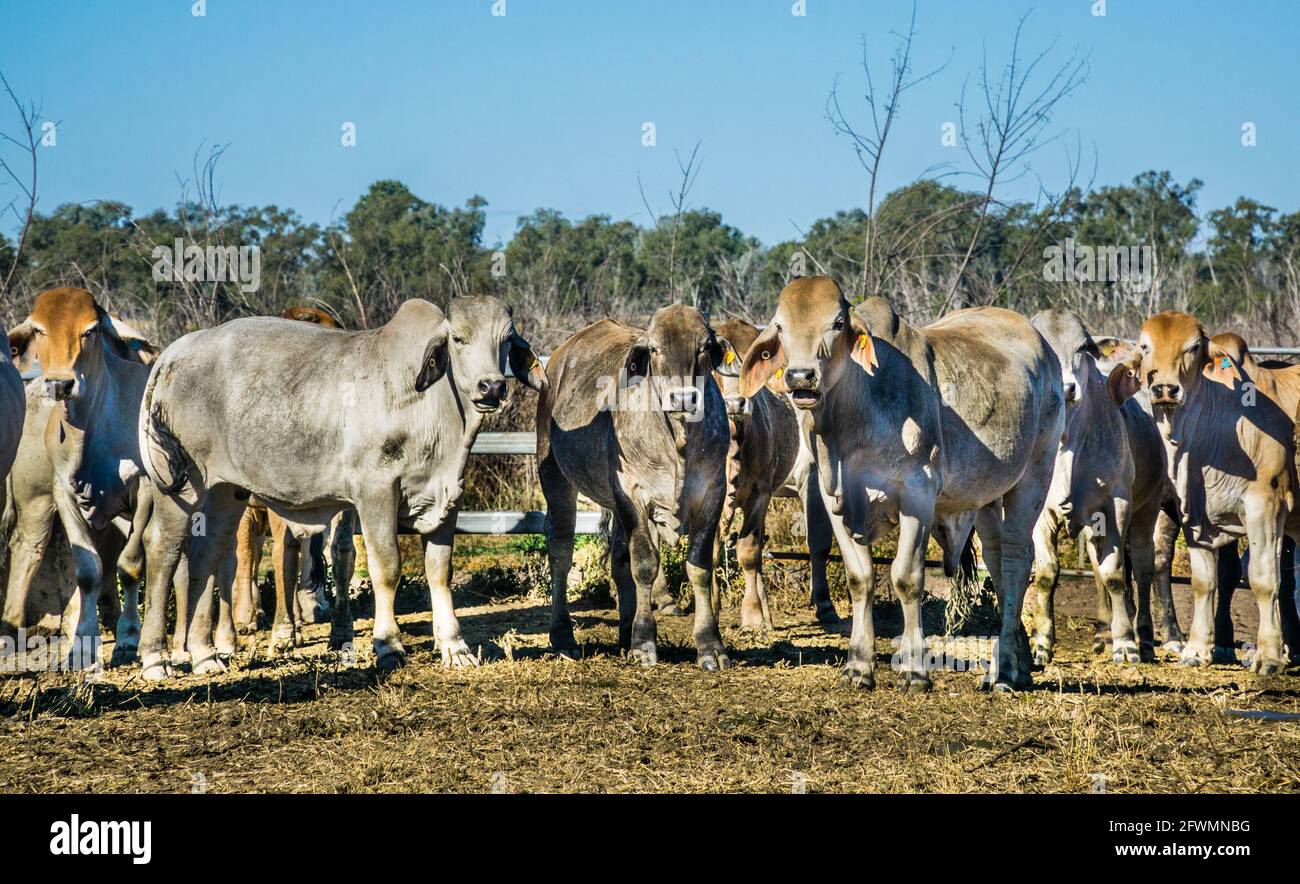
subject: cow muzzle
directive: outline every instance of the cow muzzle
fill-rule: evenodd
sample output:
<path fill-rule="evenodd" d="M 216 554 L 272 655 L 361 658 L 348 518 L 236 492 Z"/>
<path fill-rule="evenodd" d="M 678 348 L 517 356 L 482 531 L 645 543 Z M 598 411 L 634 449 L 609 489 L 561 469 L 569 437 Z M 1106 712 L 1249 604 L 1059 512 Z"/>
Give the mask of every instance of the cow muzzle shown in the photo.
<path fill-rule="evenodd" d="M 1182 404 L 1182 390 L 1180 384 L 1166 383 L 1151 385 L 1151 401 L 1153 405 L 1170 409 L 1178 407 Z"/>
<path fill-rule="evenodd" d="M 78 398 L 80 394 L 80 387 L 75 377 L 51 377 L 47 375 L 45 381 L 45 393 L 48 398 L 58 401 L 66 401 Z"/>
<path fill-rule="evenodd" d="M 1079 391 L 1078 384 L 1073 382 L 1066 382 L 1063 386 L 1064 399 L 1067 404 L 1076 404 L 1079 400 Z"/>
<path fill-rule="evenodd" d="M 822 397 L 820 389 L 820 378 L 816 368 L 790 367 L 784 371 L 784 381 L 790 392 L 790 398 L 794 405 L 802 409 L 810 409 L 817 405 Z"/>
<path fill-rule="evenodd" d="M 474 396 L 470 399 L 474 407 L 480 413 L 494 413 L 499 409 L 505 400 L 507 393 L 507 386 L 504 377 L 498 376 L 487 376 L 480 378 L 476 383 Z"/>
<path fill-rule="evenodd" d="M 737 396 L 733 397 L 725 397 L 724 400 L 727 415 L 731 418 L 743 418 L 749 415 L 752 407 L 749 399 L 742 397 Z"/>
<path fill-rule="evenodd" d="M 676 415 L 693 414 L 698 411 L 702 402 L 701 392 L 693 386 L 678 388 L 669 392 L 667 399 L 667 410 Z"/>

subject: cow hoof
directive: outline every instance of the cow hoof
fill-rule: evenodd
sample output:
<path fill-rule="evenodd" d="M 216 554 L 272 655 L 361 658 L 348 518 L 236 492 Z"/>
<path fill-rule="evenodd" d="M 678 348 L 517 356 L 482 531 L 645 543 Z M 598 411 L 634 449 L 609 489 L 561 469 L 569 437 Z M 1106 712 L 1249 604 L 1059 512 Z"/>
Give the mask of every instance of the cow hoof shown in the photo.
<path fill-rule="evenodd" d="M 1114 649 L 1112 653 L 1112 661 L 1116 663 L 1127 664 L 1133 664 L 1141 662 L 1141 657 L 1138 649 L 1136 643 L 1128 642 L 1119 642 L 1114 645 Z"/>
<path fill-rule="evenodd" d="M 1184 647 L 1179 659 L 1180 665 L 1189 666 L 1207 666 L 1211 664 L 1213 657 L 1213 652 L 1207 648 L 1200 648 L 1189 644 Z"/>
<path fill-rule="evenodd" d="M 1096 637 L 1092 645 L 1092 652 L 1095 654 L 1105 653 L 1107 646 L 1106 640 L 1100 637 Z"/>
<path fill-rule="evenodd" d="M 897 685 L 898 689 L 901 693 L 916 694 L 929 692 L 932 688 L 932 681 L 926 674 L 919 672 L 901 672 Z"/>
<path fill-rule="evenodd" d="M 576 660 L 580 656 L 578 647 L 571 627 L 556 627 L 551 630 L 549 636 L 550 646 L 555 654 L 565 658 Z"/>
<path fill-rule="evenodd" d="M 141 677 L 147 681 L 161 681 L 166 680 L 172 677 L 173 671 L 170 662 L 163 660 L 158 661 L 142 666 Z"/>
<path fill-rule="evenodd" d="M 654 666 L 657 662 L 657 649 L 654 642 L 645 642 L 638 646 L 632 647 L 629 652 L 629 656 L 642 665 L 647 667 Z"/>
<path fill-rule="evenodd" d="M 111 668 L 125 666 L 133 663 L 138 660 L 138 646 L 134 645 L 129 645 L 119 642 L 116 643 L 108 665 Z"/>
<path fill-rule="evenodd" d="M 455 639 L 447 642 L 440 642 L 443 666 L 445 668 L 464 668 L 475 667 L 479 665 L 479 660 L 470 650 L 466 643 L 461 639 Z"/>
<path fill-rule="evenodd" d="M 697 661 L 699 668 L 705 671 L 717 671 L 730 668 L 731 663 L 725 651 L 719 648 L 715 649 L 702 650 L 698 652 Z"/>
<path fill-rule="evenodd" d="M 1042 667 L 1046 666 L 1052 662 L 1053 656 L 1053 652 L 1051 648 L 1034 648 L 1033 659 L 1034 665 Z"/>
<path fill-rule="evenodd" d="M 385 671 L 393 671 L 406 665 L 407 657 L 404 649 L 400 648 L 386 648 L 376 652 L 376 668 Z"/>
<path fill-rule="evenodd" d="M 839 682 L 839 686 L 864 690 L 873 690 L 875 686 L 874 673 L 861 664 L 849 663 L 843 669 Z"/>
<path fill-rule="evenodd" d="M 272 628 L 271 647 L 274 654 L 288 654 L 292 652 L 297 642 L 294 628 L 290 625 L 278 625 Z"/>
<path fill-rule="evenodd" d="M 838 628 L 842 626 L 843 620 L 830 602 L 817 605 L 815 614 L 817 622 L 823 626 L 830 628 Z"/>
<path fill-rule="evenodd" d="M 672 602 L 657 608 L 658 614 L 665 616 L 671 616 L 680 617 L 685 616 L 689 613 L 675 602 Z"/>
<path fill-rule="evenodd" d="M 1234 665 L 1239 663 L 1235 647 L 1215 646 L 1211 653 L 1211 660 L 1213 664 Z"/>
<path fill-rule="evenodd" d="M 227 666 L 216 653 L 213 653 L 200 660 L 196 659 L 192 660 L 191 671 L 193 675 L 213 675 L 223 673 L 227 671 Z"/>
<path fill-rule="evenodd" d="M 1184 648 L 1184 640 L 1172 639 L 1164 642 L 1161 646 L 1161 650 L 1180 655 Z"/>
<path fill-rule="evenodd" d="M 1140 662 L 1145 663 L 1152 663 L 1156 662 L 1157 658 L 1154 646 L 1151 642 L 1144 641 L 1139 643 L 1139 652 Z"/>
<path fill-rule="evenodd" d="M 350 627 L 345 629 L 336 626 L 331 629 L 328 641 L 328 649 L 332 651 L 341 651 L 353 645 L 355 636 L 353 631 Z"/>
<path fill-rule="evenodd" d="M 1278 657 L 1266 657 L 1257 651 L 1247 667 L 1257 675 L 1265 677 L 1279 674 L 1285 670 L 1285 663 Z"/>

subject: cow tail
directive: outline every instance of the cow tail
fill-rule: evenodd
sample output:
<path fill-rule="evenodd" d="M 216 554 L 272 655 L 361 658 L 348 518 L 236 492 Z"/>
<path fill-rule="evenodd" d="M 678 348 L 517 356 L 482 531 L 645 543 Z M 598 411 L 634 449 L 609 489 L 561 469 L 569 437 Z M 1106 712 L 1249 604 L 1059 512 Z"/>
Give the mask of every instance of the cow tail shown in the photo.
<path fill-rule="evenodd" d="M 160 360 L 151 372 L 147 382 L 140 410 L 140 447 L 142 463 L 147 474 L 158 490 L 167 494 L 174 494 L 183 488 L 187 482 L 189 461 L 181 444 L 169 428 L 162 404 L 154 401 L 155 387 L 163 364 Z M 166 469 L 158 469 L 161 463 Z"/>

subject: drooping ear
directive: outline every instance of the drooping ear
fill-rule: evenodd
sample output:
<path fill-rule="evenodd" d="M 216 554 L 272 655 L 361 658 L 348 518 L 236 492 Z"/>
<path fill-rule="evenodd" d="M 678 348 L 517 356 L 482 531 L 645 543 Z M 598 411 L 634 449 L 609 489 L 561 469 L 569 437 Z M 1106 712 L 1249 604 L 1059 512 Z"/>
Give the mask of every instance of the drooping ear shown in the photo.
<path fill-rule="evenodd" d="M 151 342 L 137 329 L 120 319 L 106 313 L 101 316 L 101 327 L 105 332 L 105 339 L 116 355 L 124 359 L 137 360 L 147 365 L 153 363 L 161 353 L 161 349 Z"/>
<path fill-rule="evenodd" d="M 1114 352 L 1122 346 L 1124 342 L 1117 338 L 1111 337 L 1105 337 L 1103 338 L 1095 338 L 1094 342 L 1101 358 L 1110 358 Z"/>
<path fill-rule="evenodd" d="M 734 347 L 726 337 L 716 336 L 715 340 L 719 355 L 714 360 L 715 370 L 721 375 L 727 377 L 740 377 L 741 360 Z"/>
<path fill-rule="evenodd" d="M 775 376 L 780 381 L 785 359 L 775 323 L 769 325 L 753 343 L 745 355 L 739 374 L 741 395 L 746 398 L 751 398 Z"/>
<path fill-rule="evenodd" d="M 1130 398 L 1137 393 L 1141 386 L 1139 370 L 1141 364 L 1130 361 L 1118 364 L 1113 367 L 1107 379 L 1107 386 L 1110 396 L 1117 406 L 1121 406 Z"/>
<path fill-rule="evenodd" d="M 648 345 L 642 341 L 638 341 L 629 350 L 624 362 L 622 385 L 626 386 L 638 382 L 649 375 L 650 367 L 650 354 Z"/>
<path fill-rule="evenodd" d="M 853 361 L 860 365 L 869 375 L 874 375 L 874 370 L 878 365 L 873 339 L 865 324 L 855 315 L 850 314 L 849 329 L 852 333 L 851 354 Z"/>
<path fill-rule="evenodd" d="M 1211 340 L 1203 339 L 1203 346 L 1205 350 L 1207 361 L 1202 373 L 1210 379 L 1230 388 L 1235 386 L 1235 382 L 1242 380 L 1242 373 L 1239 365 L 1231 354 L 1224 348 Z"/>
<path fill-rule="evenodd" d="M 415 379 L 415 391 L 424 392 L 445 375 L 449 363 L 448 340 L 448 327 L 445 321 L 440 324 L 424 349 L 422 359 Z"/>
<path fill-rule="evenodd" d="M 35 347 L 31 346 L 35 336 L 35 330 L 29 321 L 25 321 L 8 332 L 10 352 L 13 363 L 20 373 L 31 369 L 36 361 Z"/>
<path fill-rule="evenodd" d="M 512 374 L 522 383 L 540 393 L 546 390 L 548 382 L 544 368 L 528 342 L 528 341 L 515 331 L 509 339 L 508 361 Z"/>

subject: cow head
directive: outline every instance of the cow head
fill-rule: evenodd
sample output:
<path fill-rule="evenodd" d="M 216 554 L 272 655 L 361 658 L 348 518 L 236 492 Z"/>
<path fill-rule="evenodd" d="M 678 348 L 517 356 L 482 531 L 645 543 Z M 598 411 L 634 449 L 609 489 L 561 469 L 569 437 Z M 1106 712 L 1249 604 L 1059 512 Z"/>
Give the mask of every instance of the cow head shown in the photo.
<path fill-rule="evenodd" d="M 1211 362 L 1209 342 L 1203 328 L 1195 318 L 1185 313 L 1170 311 L 1152 316 L 1143 324 L 1139 339 L 1141 351 L 1141 377 L 1150 390 L 1152 405 L 1167 413 L 1177 409 L 1197 390 L 1204 371 Z"/>
<path fill-rule="evenodd" d="M 661 308 L 654 313 L 644 335 L 628 350 L 623 367 L 623 384 L 627 386 L 650 380 L 657 395 L 659 408 L 671 414 L 681 416 L 699 414 L 704 405 L 703 380 L 708 374 L 726 365 L 724 349 L 702 312 L 694 307 L 678 304 Z"/>
<path fill-rule="evenodd" d="M 77 400 L 85 392 L 88 380 L 102 371 L 106 350 L 121 358 L 135 358 L 148 363 L 157 355 L 157 349 L 132 327 L 109 316 L 96 302 L 89 292 L 76 288 L 62 288 L 47 291 L 38 296 L 27 319 L 9 332 L 9 342 L 15 365 L 22 371 L 30 368 L 39 361 L 48 395 L 57 400 Z"/>
<path fill-rule="evenodd" d="M 1064 397 L 1068 408 L 1076 407 L 1085 400 L 1091 385 L 1088 381 L 1099 371 L 1099 363 L 1103 357 L 1101 346 L 1092 336 L 1079 316 L 1066 308 L 1054 308 L 1037 313 L 1031 321 L 1058 358 L 1062 371 Z M 1135 394 L 1140 386 L 1136 364 L 1127 360 L 1120 360 L 1108 371 L 1107 388 L 1112 400 L 1119 405 Z"/>
<path fill-rule="evenodd" d="M 504 377 L 507 366 L 519 381 L 540 392 L 547 386 L 545 372 L 528 343 L 514 328 L 511 308 L 498 298 L 491 296 L 453 298 L 448 307 L 446 323 L 448 333 L 444 345 L 452 378 L 462 399 L 468 400 L 480 414 L 496 412 L 507 399 L 508 388 Z"/>
<path fill-rule="evenodd" d="M 872 375 L 877 364 L 872 338 L 864 323 L 856 316 L 836 283 L 828 277 L 807 277 L 794 280 L 781 291 L 778 308 L 771 323 L 749 348 L 741 372 L 741 394 L 749 398 L 770 381 L 778 382 L 775 389 L 788 392 L 794 405 L 803 409 L 815 409 L 848 371 L 863 370 Z"/>
<path fill-rule="evenodd" d="M 741 419 L 750 413 L 750 400 L 740 394 L 740 372 L 743 356 L 758 335 L 758 330 L 752 325 L 739 319 L 730 319 L 714 326 L 716 339 L 722 351 L 722 363 L 714 370 L 714 378 L 722 393 L 728 418 Z"/>

